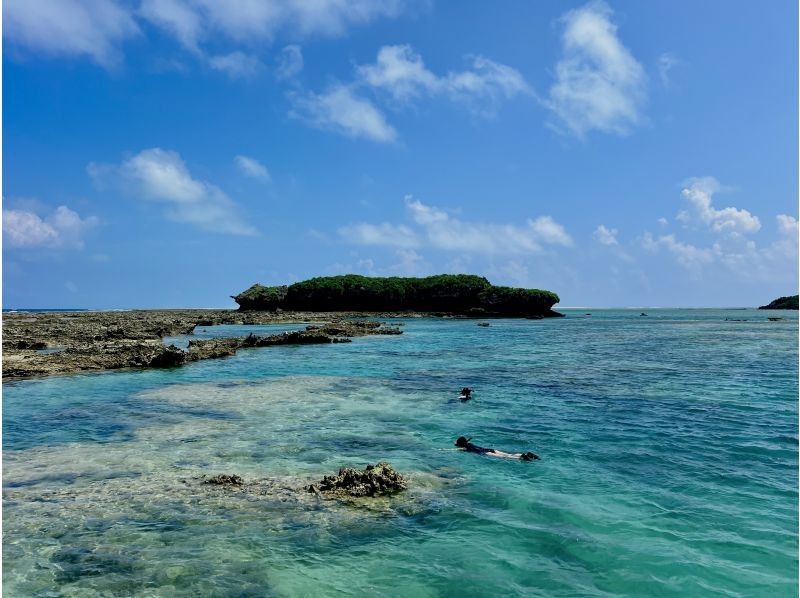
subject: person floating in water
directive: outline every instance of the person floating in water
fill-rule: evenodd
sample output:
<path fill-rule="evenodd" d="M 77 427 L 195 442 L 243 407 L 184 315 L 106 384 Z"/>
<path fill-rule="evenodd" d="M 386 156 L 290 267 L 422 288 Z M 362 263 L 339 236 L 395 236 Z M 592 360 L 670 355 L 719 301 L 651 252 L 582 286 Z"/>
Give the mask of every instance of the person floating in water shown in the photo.
<path fill-rule="evenodd" d="M 491 448 L 486 448 L 478 446 L 470 442 L 471 439 L 461 436 L 455 441 L 455 446 L 468 452 L 472 452 L 488 456 L 512 459 L 519 459 L 525 461 L 541 460 L 539 456 L 531 452 L 521 453 L 509 453 Z"/>
<path fill-rule="evenodd" d="M 464 387 L 461 391 L 459 398 L 463 401 L 466 401 L 471 399 L 472 389 L 468 388 L 469 387 Z"/>

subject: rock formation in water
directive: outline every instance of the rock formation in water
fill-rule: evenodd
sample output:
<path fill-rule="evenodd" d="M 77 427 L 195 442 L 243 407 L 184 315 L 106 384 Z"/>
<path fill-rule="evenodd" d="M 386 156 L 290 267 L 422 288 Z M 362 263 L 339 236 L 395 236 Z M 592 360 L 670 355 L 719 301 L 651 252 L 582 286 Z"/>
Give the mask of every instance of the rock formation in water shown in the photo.
<path fill-rule="evenodd" d="M 334 497 L 376 497 L 395 493 L 407 489 L 406 480 L 387 463 L 381 462 L 376 465 L 367 465 L 364 470 L 358 470 L 351 468 L 341 468 L 336 476 L 325 476 L 319 483 L 308 485 L 307 490 L 314 493 L 323 494 Z"/>
<path fill-rule="evenodd" d="M 154 312 L 83 312 L 79 314 L 8 314 L 4 316 L 3 341 L 3 378 L 24 378 L 84 371 L 126 368 L 163 368 L 179 366 L 185 363 L 234 355 L 239 349 L 283 345 L 322 344 L 349 342 L 352 337 L 376 334 L 401 334 L 400 328 L 373 321 L 344 320 L 337 314 L 336 321 L 307 326 L 305 330 L 262 336 L 251 335 L 244 337 L 191 340 L 186 351 L 173 346 L 165 346 L 161 339 L 163 335 L 190 334 L 198 321 L 209 325 L 223 323 L 269 323 L 278 319 L 274 313 L 258 312 L 246 313 L 204 310 L 195 312 L 187 310 Z M 320 317 L 312 314 L 297 314 L 305 320 Z M 46 351 L 57 347 L 58 351 Z"/>
<path fill-rule="evenodd" d="M 799 310 L 799 298 L 798 294 L 793 296 L 787 296 L 776 299 L 767 305 L 759 307 L 759 309 L 765 309 Z"/>
<path fill-rule="evenodd" d="M 551 309 L 560 300 L 557 294 L 544 290 L 494 286 L 485 278 L 472 275 L 439 275 L 422 278 L 402 277 L 369 277 L 357 275 L 345 275 L 329 277 L 319 277 L 285 286 L 268 287 L 257 284 L 232 297 L 243 310 L 363 311 L 370 312 L 395 311 L 438 312 L 479 316 L 560 316 Z"/>

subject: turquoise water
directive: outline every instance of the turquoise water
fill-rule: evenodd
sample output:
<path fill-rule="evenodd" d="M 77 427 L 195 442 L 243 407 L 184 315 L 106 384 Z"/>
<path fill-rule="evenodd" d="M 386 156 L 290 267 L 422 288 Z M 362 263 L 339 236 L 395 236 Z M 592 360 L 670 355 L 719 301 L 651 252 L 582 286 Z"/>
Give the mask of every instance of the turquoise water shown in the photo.
<path fill-rule="evenodd" d="M 402 336 L 358 338 L 346 345 L 263 348 L 170 370 L 129 371 L 8 383 L 3 386 L 4 510 L 3 577 L 6 596 L 176 595 L 261 596 L 344 595 L 425 596 L 601 595 L 796 596 L 798 577 L 798 324 L 796 312 L 674 310 L 583 310 L 556 320 L 494 320 L 484 329 L 473 320 L 406 319 Z M 410 478 L 410 490 L 396 497 L 349 506 L 292 490 L 346 465 L 361 466 L 385 459 Z M 455 451 L 452 442 L 462 433 L 483 446 L 538 453 L 543 460 L 531 463 L 493 459 Z M 195 476 L 224 472 L 259 481 L 261 492 L 239 492 L 201 486 Z M 464 384 L 475 388 L 475 400 L 464 404 L 454 398 Z M 783 315 L 784 321 L 768 322 L 767 315 Z"/>

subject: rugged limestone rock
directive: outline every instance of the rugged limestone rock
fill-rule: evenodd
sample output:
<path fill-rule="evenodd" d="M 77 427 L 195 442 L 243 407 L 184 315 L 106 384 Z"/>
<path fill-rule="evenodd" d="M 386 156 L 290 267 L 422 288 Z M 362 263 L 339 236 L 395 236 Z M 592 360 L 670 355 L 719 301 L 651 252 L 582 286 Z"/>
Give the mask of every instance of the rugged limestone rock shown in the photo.
<path fill-rule="evenodd" d="M 396 493 L 407 488 L 406 480 L 387 463 L 381 462 L 376 465 L 367 465 L 364 470 L 358 470 L 351 468 L 341 468 L 337 476 L 325 476 L 319 483 L 308 485 L 307 490 L 314 493 L 323 494 L 335 497 L 373 497 Z"/>
<path fill-rule="evenodd" d="M 76 372 L 125 368 L 174 367 L 190 362 L 234 355 L 239 348 L 300 344 L 324 344 L 350 342 L 351 337 L 373 334 L 401 334 L 399 328 L 383 326 L 380 322 L 357 320 L 344 320 L 342 315 L 301 313 L 287 316 L 261 312 L 243 313 L 225 310 L 46 313 L 21 313 L 3 314 L 3 379 L 52 375 Z M 259 324 L 281 322 L 320 321 L 321 325 L 302 330 L 272 335 L 202 340 L 191 340 L 186 352 L 174 346 L 163 346 L 161 336 L 191 334 L 197 322 L 204 325 L 227 324 Z M 63 351 L 43 353 L 38 350 L 58 346 Z M 335 319 L 332 323 L 322 318 Z"/>

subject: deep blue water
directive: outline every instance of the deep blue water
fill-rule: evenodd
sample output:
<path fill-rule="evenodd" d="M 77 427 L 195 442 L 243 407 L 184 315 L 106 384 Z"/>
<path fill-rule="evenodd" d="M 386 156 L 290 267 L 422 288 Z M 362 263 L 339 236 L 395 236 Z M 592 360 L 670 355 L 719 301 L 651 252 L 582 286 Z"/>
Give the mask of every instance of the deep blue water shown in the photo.
<path fill-rule="evenodd" d="M 8 383 L 3 386 L 4 510 L 3 578 L 7 595 L 384 595 L 388 596 L 609 595 L 797 595 L 798 547 L 798 313 L 745 310 L 647 310 L 581 310 L 551 321 L 495 320 L 485 329 L 472 320 L 404 319 L 404 335 L 360 338 L 343 345 L 263 348 L 170 370 L 128 371 Z M 294 489 L 346 465 L 361 465 L 385 459 L 410 478 L 410 490 L 399 496 L 354 507 L 291 491 L 256 494 L 211 490 L 193 481 L 192 476 L 228 472 Z M 472 436 L 475 443 L 512 451 L 535 451 L 543 460 L 531 463 L 493 459 L 456 451 L 452 445 L 458 435 Z M 199 335 L 244 334 L 253 328 L 229 326 L 198 330 Z M 455 398 L 463 385 L 475 387 L 475 400 L 463 404 Z"/>

